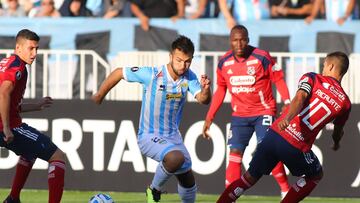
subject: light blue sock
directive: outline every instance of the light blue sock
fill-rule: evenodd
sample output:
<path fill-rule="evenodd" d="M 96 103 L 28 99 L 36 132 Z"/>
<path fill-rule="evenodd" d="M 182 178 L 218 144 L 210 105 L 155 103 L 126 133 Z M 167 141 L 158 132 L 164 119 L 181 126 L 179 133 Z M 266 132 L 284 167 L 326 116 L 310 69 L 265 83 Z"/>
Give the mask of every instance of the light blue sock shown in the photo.
<path fill-rule="evenodd" d="M 173 174 L 168 172 L 164 167 L 162 163 L 163 162 L 160 162 L 156 169 L 154 177 L 150 186 L 150 188 L 153 188 L 159 191 L 161 191 L 162 187 L 169 179 Z"/>
<path fill-rule="evenodd" d="M 196 199 L 197 186 L 196 183 L 193 187 L 189 188 L 185 188 L 178 184 L 178 192 L 180 197 L 182 201 L 182 203 L 194 203 Z"/>

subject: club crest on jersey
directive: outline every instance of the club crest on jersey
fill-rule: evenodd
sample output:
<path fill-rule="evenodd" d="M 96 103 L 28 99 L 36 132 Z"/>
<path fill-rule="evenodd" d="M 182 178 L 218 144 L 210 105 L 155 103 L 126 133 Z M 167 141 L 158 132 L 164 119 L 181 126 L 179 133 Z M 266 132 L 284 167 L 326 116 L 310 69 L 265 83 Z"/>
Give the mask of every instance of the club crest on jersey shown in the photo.
<path fill-rule="evenodd" d="M 17 71 L 15 75 L 16 76 L 16 80 L 20 80 L 22 75 L 21 72 L 22 71 Z"/>
<path fill-rule="evenodd" d="M 166 90 L 166 86 L 162 84 L 163 85 L 159 85 L 159 89 L 157 90 L 161 91 L 165 91 Z"/>
<path fill-rule="evenodd" d="M 233 60 L 229 60 L 231 61 L 226 61 L 224 64 L 225 67 L 231 65 L 232 65 L 236 62 Z"/>
<path fill-rule="evenodd" d="M 247 69 L 247 74 L 250 75 L 254 75 L 255 73 L 255 67 L 253 66 L 248 66 Z"/>
<path fill-rule="evenodd" d="M 248 61 L 246 63 L 247 66 L 257 64 L 258 62 L 258 60 L 256 59 Z"/>
<path fill-rule="evenodd" d="M 138 71 L 139 69 L 139 67 L 131 67 L 131 71 L 134 72 Z"/>

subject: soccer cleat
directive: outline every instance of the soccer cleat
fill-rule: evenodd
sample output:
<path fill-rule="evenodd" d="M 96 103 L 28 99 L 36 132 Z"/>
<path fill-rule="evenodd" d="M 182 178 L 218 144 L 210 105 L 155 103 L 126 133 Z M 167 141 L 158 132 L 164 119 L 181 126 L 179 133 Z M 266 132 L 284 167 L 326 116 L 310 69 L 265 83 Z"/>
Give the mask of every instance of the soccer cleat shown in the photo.
<path fill-rule="evenodd" d="M 13 199 L 10 195 L 2 202 L 5 203 L 20 203 L 20 200 L 18 199 Z"/>
<path fill-rule="evenodd" d="M 160 202 L 161 196 L 161 192 L 155 189 L 151 189 L 149 186 L 146 191 L 147 201 L 147 203 L 149 203 Z"/>

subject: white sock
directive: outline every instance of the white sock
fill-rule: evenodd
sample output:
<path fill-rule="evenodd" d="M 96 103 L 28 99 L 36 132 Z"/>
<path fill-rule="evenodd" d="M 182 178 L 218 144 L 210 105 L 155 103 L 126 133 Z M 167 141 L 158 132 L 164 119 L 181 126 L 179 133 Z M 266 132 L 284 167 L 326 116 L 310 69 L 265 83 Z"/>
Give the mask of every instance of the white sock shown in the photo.
<path fill-rule="evenodd" d="M 159 191 L 161 191 L 162 187 L 169 179 L 173 174 L 168 172 L 164 167 L 162 163 L 163 162 L 160 162 L 156 169 L 154 177 L 150 186 L 150 187 L 155 189 Z"/>
<path fill-rule="evenodd" d="M 178 192 L 180 197 L 182 201 L 182 203 L 194 203 L 196 198 L 197 186 L 196 184 L 190 188 L 185 188 L 178 184 Z"/>

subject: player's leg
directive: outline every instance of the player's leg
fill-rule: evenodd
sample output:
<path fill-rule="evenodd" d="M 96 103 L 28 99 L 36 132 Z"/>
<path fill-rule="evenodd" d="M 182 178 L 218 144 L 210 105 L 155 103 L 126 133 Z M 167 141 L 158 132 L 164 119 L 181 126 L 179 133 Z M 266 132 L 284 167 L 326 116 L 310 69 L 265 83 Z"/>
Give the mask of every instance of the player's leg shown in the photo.
<path fill-rule="evenodd" d="M 56 150 L 48 161 L 49 162 L 48 177 L 49 198 L 49 203 L 59 203 L 61 200 L 64 188 L 64 184 L 65 170 L 66 169 L 65 162 L 65 156 L 63 152 L 58 148 Z"/>
<path fill-rule="evenodd" d="M 265 174 L 269 174 L 274 166 L 276 165 L 278 161 L 274 155 L 273 144 L 274 141 L 269 136 L 268 138 L 264 138 L 262 142 L 257 146 L 257 149 L 250 164 L 248 171 L 237 180 L 230 184 L 221 195 L 217 202 L 220 203 L 229 203 L 233 202 L 243 194 L 243 192 L 251 187 Z"/>
<path fill-rule="evenodd" d="M 59 203 L 61 200 L 64 185 L 65 163 L 65 156 L 63 152 L 51 141 L 49 137 L 36 130 L 36 129 L 31 127 L 26 124 L 22 124 L 22 125 L 14 130 L 22 133 L 26 137 L 30 138 L 28 144 L 26 148 L 28 151 L 23 154 L 33 154 L 37 157 L 48 162 L 49 162 L 48 176 L 49 196 L 49 203 Z"/>
<path fill-rule="evenodd" d="M 177 174 L 176 176 L 178 180 L 178 192 L 180 197 L 182 201 L 182 203 L 194 203 L 196 199 L 197 185 L 196 185 L 194 176 L 192 172 L 192 170 L 190 170 L 186 172 L 181 174 Z"/>
<path fill-rule="evenodd" d="M 159 162 L 155 172 L 154 177 L 149 187 L 146 192 L 147 196 L 147 202 L 157 202 L 161 199 L 161 195 L 162 187 L 173 174 L 183 165 L 185 158 L 179 147 L 179 145 L 172 143 L 172 140 L 163 137 L 157 136 L 152 136 L 144 136 L 138 140 L 138 144 L 142 154 L 155 160 Z"/>
<path fill-rule="evenodd" d="M 6 201 L 3 202 L 7 203 L 16 202 L 19 200 L 20 200 L 20 193 L 27 179 L 30 172 L 35 161 L 35 159 L 33 159 L 29 160 L 22 156 L 20 156 L 19 159 L 18 163 L 17 163 L 15 175 L 13 180 L 10 194 Z"/>
<path fill-rule="evenodd" d="M 281 190 L 281 194 L 283 198 L 284 197 L 289 189 L 290 188 L 283 163 L 279 162 L 274 168 L 272 171 L 272 176 L 274 177 L 278 184 Z M 266 115 L 262 116 L 259 116 L 255 123 L 255 128 L 258 144 L 263 139 L 265 135 L 267 130 L 270 126 L 274 120 L 274 117 L 270 115 Z"/>
<path fill-rule="evenodd" d="M 226 171 L 225 187 L 227 187 L 234 181 L 241 177 L 241 171 L 243 154 L 247 145 L 248 145 L 250 139 L 254 131 L 253 127 L 248 125 L 248 118 L 232 117 L 231 122 L 231 128 L 230 132 L 228 136 L 228 145 L 230 149 L 229 158 L 229 162 Z"/>
<path fill-rule="evenodd" d="M 286 149 L 287 156 L 285 160 L 283 157 L 284 162 L 287 166 L 293 175 L 298 176 L 303 176 L 294 184 L 292 186 L 282 201 L 282 203 L 295 203 L 299 202 L 309 195 L 313 189 L 317 186 L 318 182 L 322 179 L 323 174 L 321 165 L 318 159 L 315 154 L 311 151 L 306 153 L 304 153 L 297 149 L 291 146 Z"/>
<path fill-rule="evenodd" d="M 20 132 L 12 130 L 13 134 L 18 139 L 14 139 L 11 143 L 8 144 L 7 145 L 1 137 L 0 140 L 0 146 L 5 147 L 20 156 L 16 168 L 15 176 L 14 176 L 10 193 L 7 198 L 2 202 L 6 203 L 16 203 L 20 202 L 20 194 L 35 161 L 36 157 L 32 152 L 28 153 L 26 149 L 29 149 L 28 143 L 32 143 L 32 140 L 25 136 Z M 2 138 L 4 136 L 2 133 L 0 133 Z"/>

